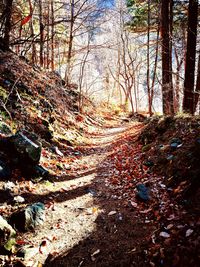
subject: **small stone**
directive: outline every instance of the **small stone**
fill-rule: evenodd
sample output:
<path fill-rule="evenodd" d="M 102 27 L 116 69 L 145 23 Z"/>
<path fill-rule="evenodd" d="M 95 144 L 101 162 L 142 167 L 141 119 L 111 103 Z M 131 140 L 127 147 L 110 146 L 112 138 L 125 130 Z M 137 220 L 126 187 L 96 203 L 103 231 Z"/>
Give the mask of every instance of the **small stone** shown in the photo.
<path fill-rule="evenodd" d="M 15 198 L 14 196 L 14 201 L 18 203 L 22 203 L 26 201 L 25 200 L 24 198 L 20 196 L 16 196 Z"/>
<path fill-rule="evenodd" d="M 166 228 L 167 230 L 171 230 L 169 229 L 173 228 L 174 225 L 173 224 L 169 224 Z"/>
<path fill-rule="evenodd" d="M 188 229 L 186 232 L 185 236 L 188 237 L 194 232 L 192 229 Z"/>
<path fill-rule="evenodd" d="M 160 232 L 159 236 L 163 237 L 164 238 L 169 238 L 170 236 L 171 235 L 166 232 Z"/>
<path fill-rule="evenodd" d="M 170 147 L 174 149 L 178 148 L 182 146 L 182 143 L 180 139 L 178 138 L 173 138 L 170 142 Z"/>
<path fill-rule="evenodd" d="M 137 188 L 138 191 L 137 196 L 140 200 L 145 201 L 149 201 L 150 199 L 150 194 L 149 196 L 150 191 L 149 188 L 148 188 L 143 184 L 138 184 L 136 188 Z"/>

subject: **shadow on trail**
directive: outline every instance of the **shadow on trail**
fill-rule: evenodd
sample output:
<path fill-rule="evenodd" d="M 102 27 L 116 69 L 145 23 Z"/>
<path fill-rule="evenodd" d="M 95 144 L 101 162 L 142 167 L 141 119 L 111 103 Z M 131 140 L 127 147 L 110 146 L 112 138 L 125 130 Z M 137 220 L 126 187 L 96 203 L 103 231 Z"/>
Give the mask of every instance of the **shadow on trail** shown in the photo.
<path fill-rule="evenodd" d="M 92 185 L 88 184 L 87 185 L 75 188 L 76 189 L 66 190 L 61 188 L 61 189 L 56 191 L 44 194 L 22 193 L 24 194 L 20 195 L 25 198 L 27 204 L 38 202 L 46 202 L 51 201 L 58 202 L 56 203 L 62 202 L 82 196 L 88 193 L 88 188 L 92 187 L 90 186 Z"/>
<path fill-rule="evenodd" d="M 77 173 L 72 174 L 68 175 L 52 176 L 50 176 L 49 181 L 52 182 L 60 182 L 74 180 L 79 179 L 79 178 L 94 174 L 96 172 L 96 168 L 93 168 L 88 170 L 77 174 Z M 75 168 L 74 172 L 78 171 Z"/>

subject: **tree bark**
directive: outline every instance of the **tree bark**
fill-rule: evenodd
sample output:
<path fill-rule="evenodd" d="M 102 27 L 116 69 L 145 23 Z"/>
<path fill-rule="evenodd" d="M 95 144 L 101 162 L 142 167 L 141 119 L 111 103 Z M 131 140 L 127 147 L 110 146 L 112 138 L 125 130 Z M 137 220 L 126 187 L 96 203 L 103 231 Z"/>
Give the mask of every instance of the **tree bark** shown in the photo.
<path fill-rule="evenodd" d="M 4 36 L 3 40 L 4 44 L 4 48 L 5 50 L 9 50 L 10 42 L 10 36 L 11 26 L 11 22 L 12 10 L 13 0 L 8 0 L 6 1 L 5 14 L 5 21 Z"/>
<path fill-rule="evenodd" d="M 55 68 L 54 61 L 54 0 L 51 0 L 51 4 L 50 2 L 51 6 L 51 69 L 53 72 Z"/>
<path fill-rule="evenodd" d="M 72 55 L 73 41 L 74 37 L 73 33 L 74 25 L 74 12 L 75 4 L 74 0 L 70 0 L 70 21 L 69 38 L 68 47 L 67 60 L 67 64 L 65 76 L 65 80 L 68 85 L 71 81 L 71 63 Z"/>
<path fill-rule="evenodd" d="M 33 39 L 31 46 L 32 50 L 31 51 L 31 63 L 33 64 L 37 64 L 37 54 L 36 45 Z M 35 35 L 34 31 L 33 22 L 31 19 L 29 23 L 30 27 L 31 35 L 33 36 Z"/>
<path fill-rule="evenodd" d="M 173 95 L 172 78 L 172 74 L 170 64 L 171 66 L 171 56 L 172 56 L 170 52 L 170 0 L 162 0 L 161 7 L 161 27 L 162 47 L 162 85 L 163 105 L 163 111 L 164 115 L 171 115 L 174 113 L 173 102 Z"/>
<path fill-rule="evenodd" d="M 194 111 L 196 111 L 196 108 L 199 100 L 200 90 L 200 52 L 199 54 L 198 64 L 197 77 L 196 85 L 195 94 L 195 98 Z"/>
<path fill-rule="evenodd" d="M 147 84 L 148 100 L 148 111 L 150 116 L 152 116 L 152 100 L 151 96 L 150 79 L 150 0 L 148 0 L 148 9 L 147 26 L 148 24 L 147 31 Z"/>
<path fill-rule="evenodd" d="M 43 16 L 42 11 L 43 9 L 42 4 L 42 0 L 39 0 L 39 18 L 40 34 L 40 66 L 43 67 L 44 65 L 44 31 Z"/>
<path fill-rule="evenodd" d="M 198 12 L 198 0 L 190 0 L 189 2 L 188 17 L 188 25 L 187 46 L 186 57 L 185 70 L 184 91 L 183 107 L 183 111 L 187 113 L 194 114 L 195 110 L 195 102 L 194 100 L 195 96 L 194 92 L 195 70 L 195 62 L 196 50 L 197 34 Z"/>

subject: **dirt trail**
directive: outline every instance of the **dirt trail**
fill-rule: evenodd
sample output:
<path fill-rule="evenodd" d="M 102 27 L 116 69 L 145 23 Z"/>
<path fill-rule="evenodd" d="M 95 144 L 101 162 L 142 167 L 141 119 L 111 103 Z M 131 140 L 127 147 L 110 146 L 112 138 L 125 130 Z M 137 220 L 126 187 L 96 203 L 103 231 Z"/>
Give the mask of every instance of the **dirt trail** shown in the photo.
<path fill-rule="evenodd" d="M 106 179 L 113 168 L 112 164 L 107 162 L 107 158 L 119 144 L 123 143 L 123 139 L 127 132 L 130 134 L 130 128 L 137 135 L 140 129 L 134 129 L 134 125 L 129 125 L 129 127 L 125 126 L 113 128 L 102 129 L 96 135 L 92 137 L 93 143 L 90 147 L 82 148 L 83 152 L 73 164 L 73 170 L 67 171 L 67 175 L 57 179 L 53 183 L 39 184 L 32 194 L 28 194 L 26 197 L 30 202 L 39 201 L 46 203 L 47 210 L 46 215 L 46 221 L 44 227 L 35 233 L 25 234 L 22 239 L 30 240 L 34 247 L 33 252 L 34 258 L 30 258 L 31 249 L 26 262 L 27 266 L 31 266 L 37 260 L 42 263 L 46 261 L 45 266 L 120 266 L 141 266 L 141 259 L 143 252 L 142 247 L 150 230 L 152 230 L 152 225 L 147 227 L 125 203 L 124 198 L 116 197 L 111 189 L 106 184 Z M 86 171 L 81 171 L 81 166 L 87 166 Z M 39 246 L 44 243 L 46 246 Z"/>

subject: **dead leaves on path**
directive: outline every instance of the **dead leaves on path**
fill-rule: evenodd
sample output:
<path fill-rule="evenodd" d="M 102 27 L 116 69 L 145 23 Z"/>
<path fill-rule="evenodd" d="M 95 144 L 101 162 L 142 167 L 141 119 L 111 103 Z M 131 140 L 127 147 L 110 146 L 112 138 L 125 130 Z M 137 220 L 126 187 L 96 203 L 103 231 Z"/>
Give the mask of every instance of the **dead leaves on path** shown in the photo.
<path fill-rule="evenodd" d="M 138 218 L 143 218 L 143 223 L 154 225 L 156 229 L 149 238 L 149 244 L 145 252 L 148 263 L 152 266 L 186 266 L 183 261 L 184 257 L 184 253 L 194 254 L 194 258 L 190 257 L 186 261 L 196 266 L 199 248 L 199 242 L 198 237 L 200 222 L 185 209 L 184 203 L 177 202 L 174 196 L 184 190 L 184 182 L 174 189 L 168 188 L 164 183 L 164 177 L 158 175 L 152 172 L 151 168 L 152 164 L 145 164 L 145 155 L 142 151 L 142 147 L 138 142 L 134 142 L 129 136 L 124 138 L 117 146 L 113 145 L 113 152 L 101 166 L 106 169 L 108 174 L 105 177 L 105 185 L 112 194 L 112 198 L 121 200 L 127 206 L 137 214 Z M 151 193 L 151 200 L 144 203 L 137 200 L 136 193 L 136 185 L 141 183 L 149 186 Z"/>

